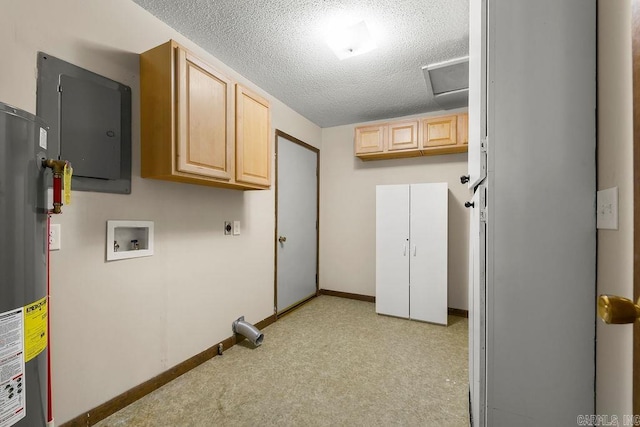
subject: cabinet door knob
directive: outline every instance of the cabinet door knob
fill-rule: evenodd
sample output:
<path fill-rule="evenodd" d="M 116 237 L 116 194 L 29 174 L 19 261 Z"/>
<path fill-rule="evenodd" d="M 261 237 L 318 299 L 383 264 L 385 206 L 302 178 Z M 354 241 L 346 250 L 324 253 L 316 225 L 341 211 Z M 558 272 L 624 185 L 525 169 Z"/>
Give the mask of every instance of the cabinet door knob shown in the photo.
<path fill-rule="evenodd" d="M 467 208 L 474 207 L 474 202 L 467 202 L 469 201 L 465 202 L 464 206 Z"/>
<path fill-rule="evenodd" d="M 463 185 L 464 184 L 468 183 L 470 179 L 470 175 L 464 175 L 460 176 L 460 181 Z"/>
<path fill-rule="evenodd" d="M 281 244 L 282 243 L 286 242 L 287 238 L 284 236 L 280 236 L 278 240 Z"/>

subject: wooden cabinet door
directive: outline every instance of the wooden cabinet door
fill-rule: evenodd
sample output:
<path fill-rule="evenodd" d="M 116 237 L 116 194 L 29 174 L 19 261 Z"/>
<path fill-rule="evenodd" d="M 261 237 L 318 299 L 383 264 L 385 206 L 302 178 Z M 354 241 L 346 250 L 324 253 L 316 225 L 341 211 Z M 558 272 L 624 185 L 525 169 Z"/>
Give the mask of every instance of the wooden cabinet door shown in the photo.
<path fill-rule="evenodd" d="M 356 127 L 355 132 L 355 154 L 377 153 L 380 153 L 384 151 L 386 145 L 387 131 L 387 125 L 375 125 L 373 126 Z"/>
<path fill-rule="evenodd" d="M 176 167 L 178 171 L 227 180 L 231 179 L 233 136 L 232 84 L 230 80 L 185 50 L 177 48 L 176 68 L 177 100 L 177 114 L 176 118 L 177 140 L 176 152 L 177 156 Z"/>
<path fill-rule="evenodd" d="M 418 120 L 411 120 L 409 121 L 404 121 L 391 123 L 388 125 L 389 133 L 389 138 L 388 151 L 414 149 L 418 149 Z"/>
<path fill-rule="evenodd" d="M 453 145 L 457 144 L 457 115 L 453 115 L 449 116 L 445 116 L 422 119 L 423 144 L 423 148 L 440 147 Z"/>
<path fill-rule="evenodd" d="M 459 114 L 457 118 L 457 135 L 458 145 L 468 145 L 468 114 L 466 113 L 464 114 Z"/>
<path fill-rule="evenodd" d="M 268 187 L 270 183 L 271 151 L 270 116 L 270 106 L 268 101 L 238 84 L 236 88 L 236 181 Z"/>

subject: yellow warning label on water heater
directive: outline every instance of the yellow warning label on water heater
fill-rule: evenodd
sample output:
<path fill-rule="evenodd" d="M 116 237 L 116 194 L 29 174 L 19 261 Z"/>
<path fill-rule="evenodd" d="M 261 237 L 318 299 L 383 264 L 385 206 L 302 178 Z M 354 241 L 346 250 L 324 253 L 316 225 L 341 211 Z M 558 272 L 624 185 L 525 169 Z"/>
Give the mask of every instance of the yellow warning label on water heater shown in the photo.
<path fill-rule="evenodd" d="M 43 351 L 47 345 L 47 329 L 48 311 L 47 296 L 37 301 L 24 307 L 24 338 L 25 362 L 27 362 L 35 357 Z"/>
<path fill-rule="evenodd" d="M 63 173 L 63 178 L 64 184 L 63 188 L 64 198 L 64 205 L 71 205 L 71 182 L 73 172 L 73 168 L 69 162 L 65 162 Z"/>

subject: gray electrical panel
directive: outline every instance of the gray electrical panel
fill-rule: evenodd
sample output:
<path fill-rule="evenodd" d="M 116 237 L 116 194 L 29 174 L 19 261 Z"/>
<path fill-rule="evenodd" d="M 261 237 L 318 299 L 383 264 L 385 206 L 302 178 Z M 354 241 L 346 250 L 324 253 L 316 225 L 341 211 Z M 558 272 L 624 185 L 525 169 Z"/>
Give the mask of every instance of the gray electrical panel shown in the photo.
<path fill-rule="evenodd" d="M 129 194 L 131 190 L 131 91 L 129 87 L 39 51 L 38 56 L 37 114 L 50 124 L 49 141 L 50 152 L 55 153 L 59 159 L 69 160 L 73 168 L 72 190 L 78 190 Z"/>

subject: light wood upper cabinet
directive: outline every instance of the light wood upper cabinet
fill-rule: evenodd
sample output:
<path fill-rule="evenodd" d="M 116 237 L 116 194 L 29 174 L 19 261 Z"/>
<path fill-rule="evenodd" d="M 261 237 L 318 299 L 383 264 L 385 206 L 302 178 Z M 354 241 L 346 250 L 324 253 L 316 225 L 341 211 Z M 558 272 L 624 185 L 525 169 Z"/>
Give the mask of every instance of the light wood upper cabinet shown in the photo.
<path fill-rule="evenodd" d="M 264 186 L 270 186 L 271 147 L 270 140 L 270 109 L 268 101 L 238 84 L 236 91 L 236 180 L 240 182 Z"/>
<path fill-rule="evenodd" d="M 468 145 L 468 113 L 459 114 L 457 120 L 457 131 L 458 145 Z"/>
<path fill-rule="evenodd" d="M 417 156 L 421 155 L 419 148 L 419 122 L 416 120 L 401 121 L 360 127 L 356 127 L 354 143 L 355 155 L 365 160 L 383 158 L 395 158 Z"/>
<path fill-rule="evenodd" d="M 355 151 L 356 155 L 360 154 L 375 153 L 381 153 L 386 149 L 387 129 L 387 125 L 376 125 L 374 126 L 365 126 L 356 128 L 355 133 Z"/>
<path fill-rule="evenodd" d="M 152 178 L 239 189 L 261 189 L 269 187 L 271 156 L 269 102 L 243 89 L 234 90 L 235 82 L 172 40 L 140 55 L 141 117 L 141 175 L 145 178 Z"/>
<path fill-rule="evenodd" d="M 384 159 L 459 153 L 468 151 L 468 113 L 461 113 L 442 116 L 431 116 L 423 117 L 413 120 L 405 120 L 369 125 L 355 128 L 355 137 L 354 144 L 356 156 L 363 160 L 379 160 Z"/>
<path fill-rule="evenodd" d="M 233 145 L 233 115 L 232 94 L 233 83 L 227 78 L 180 47 L 177 47 L 177 64 L 176 71 L 177 93 L 177 171 L 223 179 L 227 181 L 231 179 L 231 169 Z"/>
<path fill-rule="evenodd" d="M 451 116 L 432 117 L 426 118 L 422 120 L 422 147 L 424 148 L 448 146 L 457 144 L 457 115 L 449 115 Z"/>
<path fill-rule="evenodd" d="M 418 130 L 418 120 L 409 120 L 407 121 L 393 122 L 388 125 L 389 131 L 389 144 L 388 151 L 413 149 L 417 149 L 419 144 L 418 137 L 419 137 Z"/>

